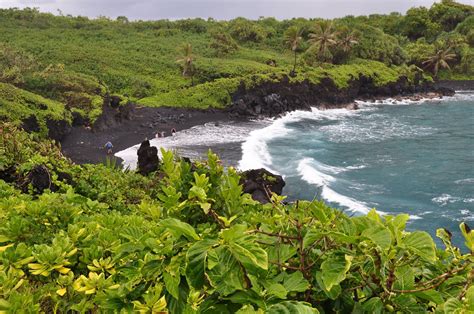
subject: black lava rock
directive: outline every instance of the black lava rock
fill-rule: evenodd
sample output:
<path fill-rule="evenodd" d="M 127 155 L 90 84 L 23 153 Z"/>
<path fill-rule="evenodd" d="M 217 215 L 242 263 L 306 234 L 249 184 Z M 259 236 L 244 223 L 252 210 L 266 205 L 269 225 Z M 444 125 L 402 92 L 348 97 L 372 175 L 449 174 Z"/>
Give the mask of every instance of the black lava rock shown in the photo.
<path fill-rule="evenodd" d="M 243 186 L 243 192 L 251 194 L 253 199 L 263 204 L 268 203 L 270 200 L 271 192 L 281 195 L 285 183 L 282 176 L 273 174 L 267 170 L 262 168 L 262 169 L 249 170 L 242 173 L 240 182 Z"/>
<path fill-rule="evenodd" d="M 150 145 L 150 141 L 146 140 L 141 143 L 141 144 L 137 152 L 138 158 L 138 172 L 143 175 L 146 175 L 158 169 L 159 165 L 158 151 L 156 147 Z"/>

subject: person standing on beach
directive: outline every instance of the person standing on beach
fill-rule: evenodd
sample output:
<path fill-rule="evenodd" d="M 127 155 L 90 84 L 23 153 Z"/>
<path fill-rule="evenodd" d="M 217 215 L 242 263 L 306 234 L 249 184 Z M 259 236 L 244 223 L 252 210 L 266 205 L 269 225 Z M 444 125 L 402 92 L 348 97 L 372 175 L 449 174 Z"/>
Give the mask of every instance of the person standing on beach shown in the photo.
<path fill-rule="evenodd" d="M 111 142 L 109 140 L 104 146 L 107 150 L 107 154 L 112 154 L 112 150 L 113 146 Z"/>

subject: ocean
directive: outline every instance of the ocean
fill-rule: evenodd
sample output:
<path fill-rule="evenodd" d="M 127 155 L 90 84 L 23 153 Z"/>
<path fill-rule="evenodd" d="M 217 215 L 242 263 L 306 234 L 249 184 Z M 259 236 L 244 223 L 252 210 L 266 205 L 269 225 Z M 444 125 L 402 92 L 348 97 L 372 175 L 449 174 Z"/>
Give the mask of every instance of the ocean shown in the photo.
<path fill-rule="evenodd" d="M 284 193 L 290 201 L 297 199 L 321 199 L 351 215 L 366 214 L 372 207 L 383 214 L 407 213 L 411 216 L 407 228 L 427 231 L 434 236 L 437 228 L 445 228 L 453 232 L 453 243 L 461 246 L 463 242 L 458 226 L 462 221 L 474 226 L 474 92 L 463 92 L 447 98 L 418 101 L 398 101 L 391 99 L 375 102 L 358 102 L 360 109 L 355 111 L 341 109 L 302 111 L 291 112 L 281 118 L 246 122 L 210 123 L 180 132 L 175 137 L 152 139 L 151 145 L 176 150 L 179 154 L 192 158 L 204 158 L 209 148 L 219 154 L 224 163 L 244 170 L 264 167 L 270 171 L 282 175 L 286 183 Z M 135 167 L 137 145 L 116 154 L 131 168 Z"/>

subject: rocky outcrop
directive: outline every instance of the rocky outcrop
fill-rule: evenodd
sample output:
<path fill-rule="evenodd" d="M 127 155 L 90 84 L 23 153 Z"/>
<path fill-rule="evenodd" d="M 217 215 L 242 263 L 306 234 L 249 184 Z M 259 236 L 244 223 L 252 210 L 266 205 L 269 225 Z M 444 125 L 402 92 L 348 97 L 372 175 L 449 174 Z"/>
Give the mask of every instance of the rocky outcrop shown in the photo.
<path fill-rule="evenodd" d="M 137 152 L 138 158 L 138 172 L 143 175 L 146 175 L 157 170 L 159 165 L 158 151 L 156 147 L 150 145 L 150 141 L 146 140 L 141 143 L 141 144 Z"/>
<path fill-rule="evenodd" d="M 120 104 L 122 100 L 119 96 L 111 96 L 107 95 L 104 99 L 102 110 L 102 114 L 98 117 L 93 126 L 93 131 L 102 131 L 116 126 L 120 124 L 125 120 L 132 120 L 135 108 L 135 104 L 131 103 L 127 103 L 123 105 Z"/>
<path fill-rule="evenodd" d="M 448 88 L 454 90 L 462 91 L 466 91 L 468 90 L 473 91 L 474 89 L 474 80 L 458 80 L 454 81 L 450 80 L 441 80 L 436 82 L 435 81 L 434 85 L 439 88 Z"/>
<path fill-rule="evenodd" d="M 271 192 L 281 195 L 285 183 L 282 176 L 273 174 L 265 169 L 261 169 L 249 170 L 241 173 L 241 178 L 240 182 L 243 186 L 243 192 L 251 194 L 253 199 L 263 204 L 268 203 L 270 200 Z"/>
<path fill-rule="evenodd" d="M 232 96 L 232 104 L 227 110 L 232 116 L 251 117 L 267 116 L 272 117 L 294 110 L 311 110 L 311 106 L 323 109 L 344 107 L 358 99 L 372 99 L 412 95 L 416 93 L 427 93 L 432 92 L 442 95 L 453 95 L 453 90 L 435 86 L 431 83 L 425 82 L 419 77 L 415 77 L 415 84 L 410 84 L 407 78 L 403 76 L 397 81 L 381 86 L 377 86 L 372 78 L 361 76 L 350 81 L 347 88 L 339 89 L 330 78 L 323 78 L 319 84 L 312 83 L 307 80 L 295 83 L 289 81 L 288 77 L 284 77 L 280 82 L 267 82 L 247 90 L 242 84 Z M 353 105 L 350 109 L 357 109 Z"/>
<path fill-rule="evenodd" d="M 49 138 L 59 141 L 63 140 L 71 131 L 72 129 L 71 125 L 68 121 L 64 120 L 58 120 L 47 119 L 46 124 L 48 128 L 48 134 Z"/>
<path fill-rule="evenodd" d="M 51 176 L 47 168 L 43 165 L 37 165 L 30 171 L 26 179 L 24 186 L 24 190 L 28 189 L 30 183 L 35 193 L 39 193 L 40 195 L 43 191 L 47 189 L 51 189 L 52 185 L 52 181 Z"/>

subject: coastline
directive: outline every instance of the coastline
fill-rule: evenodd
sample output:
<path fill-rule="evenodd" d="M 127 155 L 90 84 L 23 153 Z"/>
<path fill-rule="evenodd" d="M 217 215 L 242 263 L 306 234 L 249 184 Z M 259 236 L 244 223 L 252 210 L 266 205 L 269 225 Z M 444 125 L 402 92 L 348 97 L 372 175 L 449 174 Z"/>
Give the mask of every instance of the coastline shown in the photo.
<path fill-rule="evenodd" d="M 138 144 L 146 138 L 150 139 L 155 137 L 156 132 L 165 132 L 165 136 L 169 136 L 173 128 L 178 132 L 198 125 L 202 125 L 211 122 L 222 122 L 231 120 L 226 112 L 222 110 L 197 110 L 177 108 L 162 107 L 156 108 L 135 106 L 132 118 L 123 120 L 117 124 L 99 131 L 95 131 L 83 126 L 74 126 L 71 132 L 61 143 L 62 153 L 74 162 L 79 164 L 92 163 L 104 163 L 108 157 L 103 146 L 108 141 L 112 142 L 114 153 Z M 117 161 L 121 162 L 120 158 L 115 157 Z"/>
<path fill-rule="evenodd" d="M 314 93 L 303 103 L 297 101 L 293 104 L 286 104 L 282 109 L 280 100 L 267 96 L 275 94 L 260 95 L 257 99 L 256 95 L 241 93 L 235 97 L 232 105 L 224 109 L 207 109 L 203 110 L 171 107 L 144 107 L 134 104 L 128 104 L 126 117 L 118 117 L 119 111 L 108 104 L 104 105 L 103 115 L 99 118 L 101 123 L 100 127 L 87 128 L 82 125 L 78 126 L 73 126 L 71 132 L 61 142 L 61 149 L 64 155 L 77 164 L 94 163 L 104 163 L 108 156 L 102 146 L 109 141 L 114 145 L 113 152 L 118 152 L 138 144 L 147 138 L 154 138 L 156 133 L 164 131 L 166 136 L 170 136 L 171 130 L 175 128 L 177 132 L 208 123 L 222 123 L 234 121 L 248 121 L 254 119 L 277 118 L 289 112 L 297 110 L 311 110 L 311 106 L 321 109 L 329 109 L 340 108 L 357 109 L 355 103 L 356 99 L 373 101 L 387 98 L 417 100 L 424 98 L 437 98 L 442 97 L 445 91 L 453 89 L 440 85 L 434 84 L 431 88 L 425 88 L 420 92 L 401 91 L 392 95 L 380 95 L 380 91 L 375 91 L 373 96 L 366 92 L 358 97 L 354 96 L 330 99 L 333 101 L 316 102 L 314 106 L 309 104 L 314 97 L 326 98 L 335 91 L 331 89 Z M 261 92 L 266 92 L 269 86 L 263 86 Z M 463 86 L 472 86 L 474 82 L 469 80 L 470 84 L 463 84 Z M 120 158 L 114 157 L 118 163 L 123 163 Z M 242 96 L 247 102 L 243 105 Z M 341 93 L 348 92 L 341 89 Z M 267 102 L 262 104 L 262 99 Z M 278 111 L 273 110 L 278 106 Z"/>
<path fill-rule="evenodd" d="M 444 88 L 448 88 L 452 89 L 456 91 L 474 91 L 474 80 L 461 80 L 457 81 L 449 80 L 442 80 L 435 82 L 435 86 Z"/>

